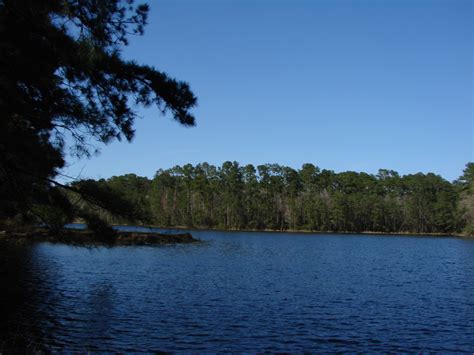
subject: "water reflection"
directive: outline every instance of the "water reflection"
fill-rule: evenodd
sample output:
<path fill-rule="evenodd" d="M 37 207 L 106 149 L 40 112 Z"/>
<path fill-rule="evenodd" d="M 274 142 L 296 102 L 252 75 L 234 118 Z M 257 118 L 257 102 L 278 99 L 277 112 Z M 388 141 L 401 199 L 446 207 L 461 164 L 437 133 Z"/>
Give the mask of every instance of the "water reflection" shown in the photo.
<path fill-rule="evenodd" d="M 53 323 L 50 310 L 54 308 L 54 302 L 49 291 L 52 287 L 49 283 L 47 260 L 37 261 L 34 246 L 20 246 L 1 242 L 0 247 L 0 275 L 3 285 L 0 295 L 0 312 L 1 316 L 0 329 L 0 352 L 5 353 L 23 351 L 44 351 L 48 336 L 45 326 L 48 322 Z"/>
<path fill-rule="evenodd" d="M 0 294 L 0 331 L 2 350 L 87 351 L 244 351 L 373 351 L 396 352 L 431 351 L 474 351 L 474 242 L 445 238 L 351 237 L 275 234 L 203 232 L 192 233 L 207 243 L 158 247 L 122 247 L 89 249 L 44 243 L 27 247 L 1 246 L 0 271 L 6 290 Z"/>

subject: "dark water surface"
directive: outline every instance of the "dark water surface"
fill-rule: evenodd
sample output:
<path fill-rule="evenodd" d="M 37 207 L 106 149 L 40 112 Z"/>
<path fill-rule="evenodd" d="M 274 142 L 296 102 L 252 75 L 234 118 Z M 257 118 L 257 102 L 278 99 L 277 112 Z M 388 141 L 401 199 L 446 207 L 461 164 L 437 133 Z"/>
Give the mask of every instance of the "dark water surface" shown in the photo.
<path fill-rule="evenodd" d="M 88 351 L 205 351 L 465 351 L 474 352 L 474 240 L 451 238 L 345 235 L 321 235 L 198 231 L 192 234 L 206 242 L 198 244 L 157 247 L 140 247 L 88 248 L 42 243 L 24 247 L 0 245 L 0 273 L 3 288 L 0 294 L 0 351 L 16 349 Z"/>

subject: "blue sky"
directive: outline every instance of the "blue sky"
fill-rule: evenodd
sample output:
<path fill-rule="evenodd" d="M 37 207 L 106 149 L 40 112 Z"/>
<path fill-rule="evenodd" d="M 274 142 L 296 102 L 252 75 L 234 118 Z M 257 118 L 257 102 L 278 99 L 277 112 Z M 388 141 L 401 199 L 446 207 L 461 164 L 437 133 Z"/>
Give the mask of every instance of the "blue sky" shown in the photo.
<path fill-rule="evenodd" d="M 401 173 L 434 172 L 450 180 L 457 178 L 467 162 L 474 160 L 473 141 L 473 46 L 474 11 L 471 0 L 311 0 L 209 1 L 160 0 L 150 1 L 151 12 L 144 36 L 131 38 L 131 45 L 124 50 L 124 57 L 136 59 L 140 63 L 152 65 L 178 79 L 188 82 L 199 100 L 195 111 L 197 126 L 193 128 L 181 127 L 168 116 L 162 116 L 154 109 L 140 110 L 141 119 L 136 122 L 136 136 L 132 143 L 118 142 L 101 147 L 101 154 L 89 160 L 70 160 L 65 173 L 73 176 L 100 178 L 129 173 L 152 177 L 158 168 L 168 168 L 178 164 L 206 162 L 218 165 L 227 160 L 235 160 L 243 164 L 277 163 L 299 168 L 305 161 L 337 172 L 349 170 L 376 173 L 379 168 L 393 169 Z"/>

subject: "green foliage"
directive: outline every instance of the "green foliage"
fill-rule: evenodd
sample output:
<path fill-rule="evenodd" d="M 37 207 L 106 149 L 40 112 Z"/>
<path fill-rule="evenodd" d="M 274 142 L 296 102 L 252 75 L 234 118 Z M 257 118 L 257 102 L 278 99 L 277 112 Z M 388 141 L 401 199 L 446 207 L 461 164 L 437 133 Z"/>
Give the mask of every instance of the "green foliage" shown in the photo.
<path fill-rule="evenodd" d="M 474 236 L 474 163 L 470 162 L 466 166 L 461 177 L 455 182 L 459 192 L 460 197 L 460 201 L 459 206 L 457 212 L 460 216 L 460 224 L 463 228 L 463 233 L 467 235 Z"/>
<path fill-rule="evenodd" d="M 464 229 L 463 230 L 463 234 L 467 235 L 468 236 L 474 236 L 474 224 L 472 223 L 467 225 L 466 225 Z"/>
<path fill-rule="evenodd" d="M 402 176 L 391 170 L 380 170 L 377 175 L 353 172 L 336 173 L 319 168 L 311 164 L 304 164 L 300 170 L 274 164 L 240 166 L 237 162 L 225 162 L 220 168 L 204 163 L 196 165 L 176 166 L 167 170 L 159 170 L 151 181 L 130 174 L 101 181 L 106 186 L 118 188 L 124 194 L 143 204 L 148 210 L 152 223 L 166 227 L 179 226 L 236 229 L 309 230 L 325 231 L 447 233 L 459 232 L 466 224 L 466 205 L 461 210 L 459 188 L 435 174 L 417 174 Z M 471 203 L 464 198 L 464 204 Z M 118 180 L 124 181 L 117 185 Z"/>
<path fill-rule="evenodd" d="M 465 168 L 463 171 L 463 176 L 462 174 L 456 182 L 455 182 L 464 193 L 469 194 L 473 194 L 474 192 L 474 163 L 470 162 L 471 163 L 467 163 Z"/>
<path fill-rule="evenodd" d="M 50 229 L 52 233 L 57 233 L 62 229 L 65 224 L 72 222 L 74 215 L 74 208 L 66 195 L 58 188 L 50 188 L 48 192 L 43 194 L 42 199 L 38 198 L 36 203 L 31 206 L 29 212 L 35 217 L 36 217 Z"/>
<path fill-rule="evenodd" d="M 151 66 L 141 65 L 121 57 L 122 47 L 128 44 L 128 35 L 142 35 L 149 9 L 147 4 L 135 5 L 133 0 L 19 0 L 0 0 L 0 115 L 0 218 L 12 218 L 20 213 L 27 214 L 34 205 L 41 205 L 42 214 L 54 214 L 44 206 L 43 196 L 52 190 L 52 186 L 63 187 L 54 180 L 65 163 L 65 141 L 72 142 L 72 154 L 90 156 L 94 151 L 93 141 L 107 143 L 114 139 L 132 139 L 134 133 L 133 125 L 137 115 L 134 107 L 156 105 L 163 113 L 169 112 L 174 119 L 184 125 L 194 125 L 194 117 L 189 111 L 197 102 L 187 83 L 178 81 Z M 106 208 L 107 200 L 102 200 L 100 206 Z M 95 195 L 90 195 L 86 198 L 91 201 Z M 87 186 L 81 186 L 82 190 L 86 193 Z"/>
<path fill-rule="evenodd" d="M 116 187 L 113 179 L 111 184 L 109 181 L 101 180 L 97 182 L 93 180 L 82 180 L 72 184 L 71 186 L 86 203 L 89 209 L 98 209 L 124 220 L 133 221 L 143 221 L 145 217 L 141 213 L 141 209 L 136 202 L 130 199 L 124 191 L 124 189 Z"/>

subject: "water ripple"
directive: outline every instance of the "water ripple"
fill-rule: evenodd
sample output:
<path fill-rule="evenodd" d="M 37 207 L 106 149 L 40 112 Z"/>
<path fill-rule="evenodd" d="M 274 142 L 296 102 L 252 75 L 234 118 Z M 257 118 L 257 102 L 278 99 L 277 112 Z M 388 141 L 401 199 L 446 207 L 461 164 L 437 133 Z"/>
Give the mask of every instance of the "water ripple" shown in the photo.
<path fill-rule="evenodd" d="M 207 242 L 199 245 L 152 247 L 81 248 L 43 243 L 31 247 L 1 246 L 0 271 L 6 292 L 0 293 L 0 350 L 71 351 L 157 352 L 161 351 L 262 352 L 334 351 L 421 352 L 474 352 L 474 241 L 450 238 L 429 238 L 278 234 L 260 233 L 195 232 L 195 236 Z"/>

